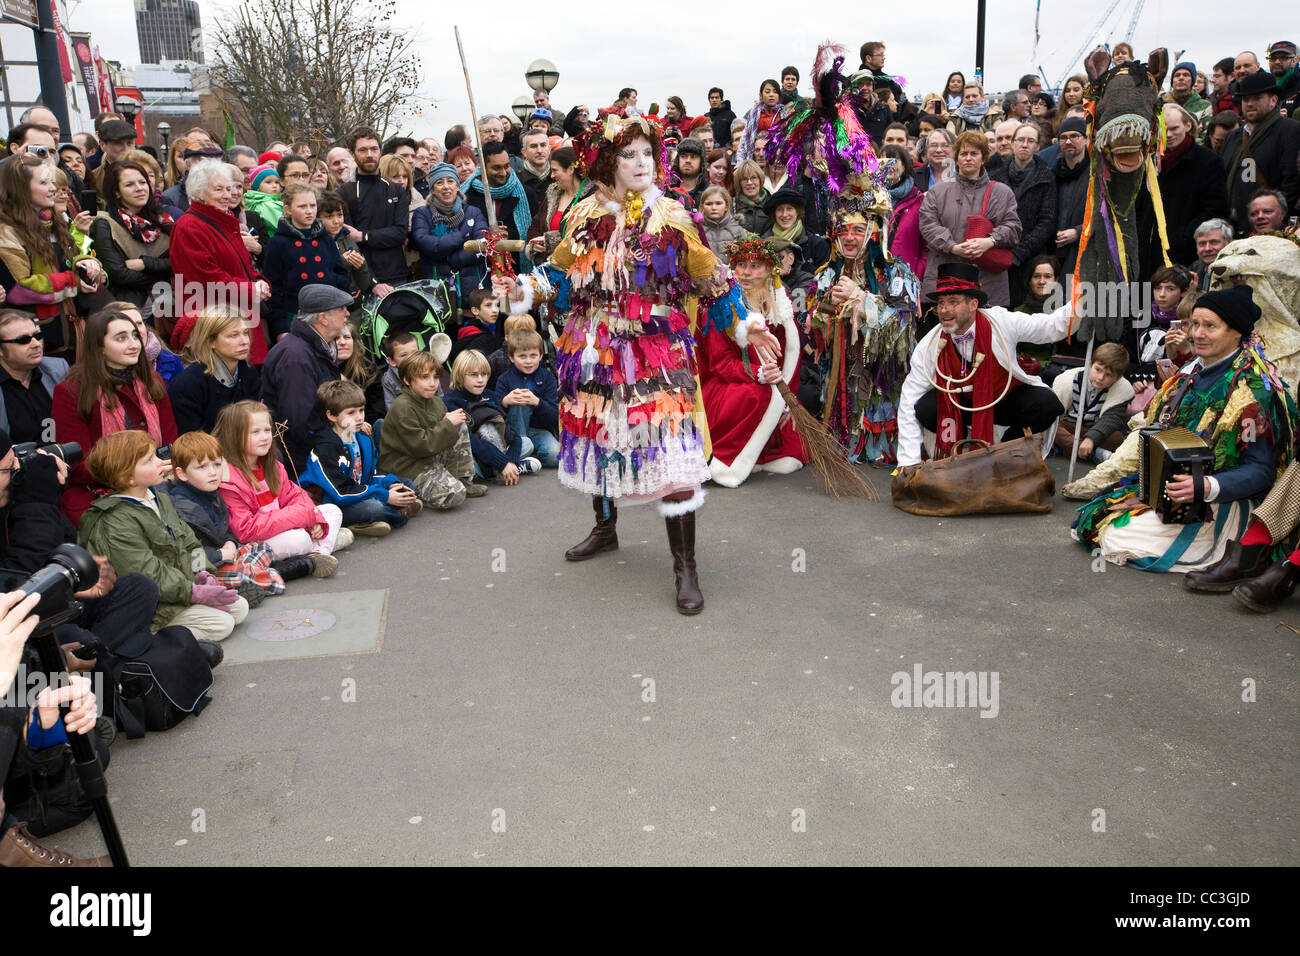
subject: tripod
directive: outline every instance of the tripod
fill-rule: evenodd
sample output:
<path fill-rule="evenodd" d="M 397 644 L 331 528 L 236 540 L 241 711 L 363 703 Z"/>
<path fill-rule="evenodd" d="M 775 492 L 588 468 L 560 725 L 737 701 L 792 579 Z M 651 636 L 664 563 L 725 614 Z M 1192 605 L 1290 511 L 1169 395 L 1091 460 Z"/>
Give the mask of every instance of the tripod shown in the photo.
<path fill-rule="evenodd" d="M 128 859 L 107 795 L 107 788 L 103 769 L 87 735 L 78 733 L 68 733 L 67 739 L 83 791 L 90 800 L 112 863 L 114 867 L 129 867 Z M 66 677 L 65 659 L 55 633 L 56 628 L 77 618 L 82 610 L 82 604 L 73 600 L 65 609 L 43 619 L 29 639 L 38 654 L 42 667 L 50 678 L 49 685 L 54 686 L 54 676 L 59 673 Z M 70 709 L 69 704 L 60 704 L 59 720 L 64 721 Z"/>

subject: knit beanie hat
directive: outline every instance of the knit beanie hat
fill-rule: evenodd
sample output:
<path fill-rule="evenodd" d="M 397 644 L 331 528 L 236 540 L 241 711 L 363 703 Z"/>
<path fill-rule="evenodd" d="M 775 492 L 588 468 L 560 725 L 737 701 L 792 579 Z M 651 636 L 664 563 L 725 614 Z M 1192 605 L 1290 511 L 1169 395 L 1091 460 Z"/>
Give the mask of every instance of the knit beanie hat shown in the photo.
<path fill-rule="evenodd" d="M 452 164 L 445 162 L 440 162 L 432 167 L 427 176 L 427 182 L 432 184 L 443 178 L 450 178 L 454 180 L 459 184 L 459 174 Z"/>
<path fill-rule="evenodd" d="M 250 190 L 257 191 L 261 185 L 267 178 L 274 177 L 278 178 L 278 173 L 276 167 L 270 164 L 266 164 L 252 168 L 249 173 L 250 181 Z"/>
<path fill-rule="evenodd" d="M 1232 328 L 1245 336 L 1250 334 L 1261 315 L 1261 308 L 1254 303 L 1252 289 L 1247 285 L 1237 285 L 1203 294 L 1197 300 L 1194 308 L 1205 308 L 1214 312 Z"/>
<path fill-rule="evenodd" d="M 1087 124 L 1085 118 L 1076 116 L 1071 116 L 1063 120 L 1058 130 L 1058 134 L 1069 132 L 1075 132 L 1086 136 L 1087 130 Z"/>
<path fill-rule="evenodd" d="M 283 158 L 280 153 L 271 151 L 260 153 L 258 160 L 258 164 L 273 164 L 277 163 Z"/>
<path fill-rule="evenodd" d="M 1175 65 L 1174 69 L 1171 71 L 1170 76 L 1171 77 L 1180 70 L 1189 70 L 1194 83 L 1197 75 L 1197 71 L 1195 63 L 1191 61 L 1181 61 Z"/>

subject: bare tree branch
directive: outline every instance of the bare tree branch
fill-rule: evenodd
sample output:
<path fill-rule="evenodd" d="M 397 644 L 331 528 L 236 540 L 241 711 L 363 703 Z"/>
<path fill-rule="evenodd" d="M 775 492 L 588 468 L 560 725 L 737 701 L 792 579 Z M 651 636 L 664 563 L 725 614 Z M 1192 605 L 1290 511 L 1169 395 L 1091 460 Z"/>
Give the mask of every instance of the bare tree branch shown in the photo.
<path fill-rule="evenodd" d="M 384 137 L 393 118 L 413 100 L 421 79 L 419 59 L 413 48 L 415 36 L 392 26 L 397 0 L 244 0 L 217 28 L 212 78 L 219 98 L 233 119 L 240 138 L 262 144 L 276 138 L 340 141 L 357 125 L 370 125 Z"/>

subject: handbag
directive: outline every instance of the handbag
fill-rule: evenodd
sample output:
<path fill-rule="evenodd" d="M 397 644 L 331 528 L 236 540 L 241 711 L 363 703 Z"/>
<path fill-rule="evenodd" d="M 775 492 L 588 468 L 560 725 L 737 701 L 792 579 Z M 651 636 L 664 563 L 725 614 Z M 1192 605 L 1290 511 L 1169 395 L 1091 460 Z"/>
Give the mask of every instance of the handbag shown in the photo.
<path fill-rule="evenodd" d="M 890 484 L 894 507 L 911 514 L 942 517 L 975 514 L 1049 513 L 1052 509 L 1055 483 L 1042 458 L 1039 441 L 1026 428 L 1024 437 L 991 445 L 979 439 L 966 439 L 957 443 L 949 457 L 931 460 L 898 473 Z M 961 455 L 962 449 L 970 445 L 979 446 L 973 451 Z"/>
<path fill-rule="evenodd" d="M 979 215 L 968 216 L 966 230 L 963 241 L 973 239 L 991 238 L 994 225 L 985 215 L 994 183 L 990 182 L 985 192 Z M 985 271 L 998 273 L 1007 271 L 1012 264 L 1013 250 L 994 247 L 973 261 L 980 268 Z"/>

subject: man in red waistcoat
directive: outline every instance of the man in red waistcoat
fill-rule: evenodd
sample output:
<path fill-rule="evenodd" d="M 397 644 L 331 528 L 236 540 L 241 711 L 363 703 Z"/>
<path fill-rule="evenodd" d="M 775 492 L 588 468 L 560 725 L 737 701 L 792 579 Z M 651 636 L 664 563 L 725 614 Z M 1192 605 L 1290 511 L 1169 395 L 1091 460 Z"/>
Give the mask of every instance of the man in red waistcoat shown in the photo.
<path fill-rule="evenodd" d="M 935 292 L 926 304 L 934 305 L 940 322 L 916 345 L 899 400 L 898 415 L 899 438 L 897 458 L 900 466 L 917 465 L 922 459 L 922 427 L 936 433 L 935 457 L 945 457 L 970 427 L 971 437 L 993 443 L 995 425 L 1006 426 L 1010 437 L 1019 437 L 1027 426 L 1033 433 L 1044 433 L 1064 411 L 1054 392 L 1035 375 L 1028 375 L 1015 359 L 1017 342 L 1048 344 L 1065 338 L 1071 312 L 1069 302 L 1050 314 L 1029 315 L 986 304 L 987 296 L 979 285 L 979 268 L 967 262 L 940 265 Z"/>

